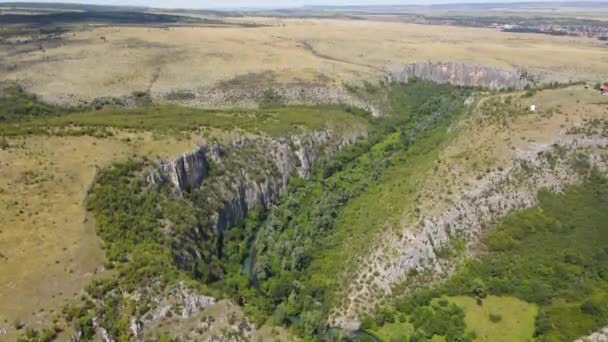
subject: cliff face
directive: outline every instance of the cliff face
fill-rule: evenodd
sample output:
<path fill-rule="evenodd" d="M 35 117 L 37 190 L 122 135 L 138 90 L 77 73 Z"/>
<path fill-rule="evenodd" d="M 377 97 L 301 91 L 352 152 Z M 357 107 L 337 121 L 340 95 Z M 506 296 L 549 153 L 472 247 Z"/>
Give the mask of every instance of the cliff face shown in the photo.
<path fill-rule="evenodd" d="M 220 231 L 229 227 L 246 215 L 248 211 L 258 206 L 265 209 L 276 203 L 284 190 L 290 177 L 294 175 L 304 178 L 310 176 L 314 162 L 322 155 L 329 155 L 354 142 L 365 134 L 364 131 L 356 131 L 346 134 L 339 134 L 330 130 L 321 130 L 289 137 L 273 138 L 264 137 L 238 140 L 227 146 L 213 145 L 200 146 L 191 153 L 186 153 L 176 159 L 161 161 L 156 168 L 147 175 L 148 183 L 157 185 L 170 183 L 178 193 L 190 192 L 196 189 L 209 193 L 217 206 L 214 219 L 216 228 Z"/>
<path fill-rule="evenodd" d="M 281 195 L 285 190 L 290 177 L 295 176 L 306 178 L 311 175 L 313 165 L 320 157 L 333 154 L 344 146 L 352 143 L 366 134 L 363 129 L 355 130 L 348 133 L 323 130 L 281 138 L 260 137 L 252 139 L 241 139 L 225 146 L 214 145 L 201 147 L 174 160 L 162 161 L 148 176 L 148 182 L 152 185 L 170 184 L 178 195 L 191 198 L 193 205 L 206 208 L 209 212 L 209 226 L 195 226 L 173 245 L 174 258 L 177 264 L 187 270 L 198 261 L 204 251 L 207 229 L 214 229 L 220 237 L 224 230 L 229 229 L 246 216 L 249 211 L 255 208 L 267 209 L 279 201 Z"/>
<path fill-rule="evenodd" d="M 503 216 L 514 210 L 532 207 L 537 204 L 537 193 L 543 189 L 559 192 L 568 185 L 577 183 L 586 177 L 585 173 L 575 170 L 573 165 L 580 161 L 581 156 L 585 156 L 584 163 L 605 171 L 608 167 L 606 156 L 600 149 L 608 145 L 608 139 L 601 137 L 573 136 L 560 136 L 554 140 L 554 144 L 540 145 L 535 151 L 520 152 L 513 167 L 490 174 L 479 182 L 477 186 L 464 194 L 460 201 L 438 215 L 422 218 L 420 224 L 413 226 L 405 226 L 397 236 L 384 236 L 380 246 L 376 246 L 366 260 L 371 260 L 370 265 L 357 271 L 356 279 L 347 291 L 349 299 L 331 319 L 332 324 L 349 329 L 357 329 L 358 321 L 352 318 L 357 316 L 356 302 L 362 300 L 371 304 L 392 293 L 392 286 L 404 281 L 413 273 L 432 274 L 436 277 L 444 277 L 452 273 L 458 261 L 443 258 L 441 251 L 451 246 L 455 239 L 463 239 L 469 247 L 479 240 L 485 230 Z M 356 288 L 363 279 L 368 281 L 368 286 Z M 372 274 L 376 275 L 368 280 L 367 275 Z"/>
<path fill-rule="evenodd" d="M 320 157 L 330 155 L 365 135 L 365 130 L 354 130 L 349 133 L 322 130 L 293 136 L 276 138 L 262 137 L 235 141 L 231 144 L 222 146 L 217 145 L 203 146 L 174 160 L 161 161 L 157 167 L 148 174 L 148 184 L 153 185 L 169 184 L 174 187 L 176 194 L 190 199 L 194 205 L 205 209 L 209 214 L 209 222 L 193 227 L 174 242 L 172 247 L 176 264 L 183 269 L 191 269 L 204 254 L 216 253 L 208 250 L 209 229 L 213 229 L 221 239 L 224 230 L 231 228 L 247 215 L 250 210 L 257 208 L 267 209 L 279 201 L 280 196 L 285 190 L 290 177 L 295 176 L 306 178 L 311 175 L 313 165 Z M 217 245 L 219 251 L 222 245 Z"/>
<path fill-rule="evenodd" d="M 220 148 L 218 144 L 207 146 L 200 146 L 190 153 L 185 153 L 181 156 L 172 160 L 165 160 L 160 162 L 157 169 L 150 172 L 148 179 L 148 184 L 163 184 L 170 181 L 178 191 L 189 191 L 200 184 L 204 178 L 208 173 L 210 162 L 213 161 L 218 162 L 220 159 Z"/>
<path fill-rule="evenodd" d="M 436 62 L 426 61 L 393 67 L 385 76 L 387 82 L 407 82 L 413 78 L 431 81 L 438 83 L 447 83 L 460 86 L 482 87 L 493 89 L 504 89 L 508 88 L 519 89 L 523 89 L 528 85 L 532 85 L 532 76 L 518 71 L 514 69 L 503 69 L 494 67 L 479 65 L 473 65 L 455 62 Z"/>

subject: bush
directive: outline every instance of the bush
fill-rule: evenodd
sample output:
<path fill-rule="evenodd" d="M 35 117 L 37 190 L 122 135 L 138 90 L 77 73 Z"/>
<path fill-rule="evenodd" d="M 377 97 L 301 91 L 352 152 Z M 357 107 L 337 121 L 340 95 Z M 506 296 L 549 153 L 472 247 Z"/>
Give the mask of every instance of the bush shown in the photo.
<path fill-rule="evenodd" d="M 9 148 L 10 148 L 10 144 L 6 138 L 5 137 L 1 137 L 3 138 L 0 138 L 0 149 L 5 150 Z"/>
<path fill-rule="evenodd" d="M 588 300 L 587 300 L 580 305 L 580 310 L 584 313 L 588 315 L 596 315 L 600 313 L 601 313 L 601 308 L 594 303 Z"/>
<path fill-rule="evenodd" d="M 489 316 L 490 321 L 494 323 L 497 323 L 501 321 L 502 320 L 502 316 L 500 314 L 490 313 Z"/>
<path fill-rule="evenodd" d="M 21 330 L 24 326 L 25 328 L 25 323 L 21 320 L 20 319 L 16 319 L 13 324 L 13 327 L 17 330 Z"/>

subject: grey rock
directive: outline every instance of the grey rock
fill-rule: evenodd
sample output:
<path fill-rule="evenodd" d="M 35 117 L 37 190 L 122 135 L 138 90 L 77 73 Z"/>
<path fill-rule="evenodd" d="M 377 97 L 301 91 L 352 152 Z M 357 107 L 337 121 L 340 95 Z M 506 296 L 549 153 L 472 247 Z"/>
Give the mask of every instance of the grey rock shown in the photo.
<path fill-rule="evenodd" d="M 580 339 L 575 340 L 575 342 L 608 342 L 608 326 L 602 329 L 587 336 L 579 338 Z"/>
<path fill-rule="evenodd" d="M 71 337 L 71 341 L 74 342 L 81 342 L 82 340 L 82 332 L 81 330 L 76 330 L 72 335 Z"/>
<path fill-rule="evenodd" d="M 266 97 L 271 93 L 274 102 L 289 105 L 343 104 L 367 110 L 374 116 L 380 116 L 382 111 L 364 100 L 353 95 L 343 88 L 318 85 L 302 85 L 274 83 L 268 86 L 238 87 L 201 87 L 191 90 L 192 95 L 189 99 L 170 100 L 171 89 L 155 91 L 152 95 L 156 98 L 160 98 L 170 102 L 178 103 L 182 105 L 211 108 L 232 108 L 236 107 L 255 108 L 266 101 Z"/>
<path fill-rule="evenodd" d="M 192 153 L 185 153 L 181 156 L 172 160 L 165 160 L 160 162 L 157 169 L 152 171 L 148 176 L 148 180 L 149 184 L 160 185 L 170 181 L 178 191 L 189 191 L 200 184 L 208 172 L 210 161 L 218 162 L 221 157 L 221 151 L 218 144 L 198 146 Z"/>
<path fill-rule="evenodd" d="M 135 338 L 138 338 L 140 334 L 143 324 L 134 317 L 131 317 L 130 322 L 130 328 L 132 333 Z"/>
<path fill-rule="evenodd" d="M 350 299 L 366 298 L 369 303 L 379 299 L 384 295 L 392 293 L 392 286 L 407 279 L 411 273 L 427 272 L 437 277 L 446 277 L 454 271 L 455 261 L 441 258 L 439 251 L 449 246 L 454 237 L 464 238 L 468 247 L 476 242 L 488 226 L 511 211 L 531 207 L 537 204 L 537 193 L 542 189 L 559 192 L 566 186 L 580 182 L 585 177 L 572 169 L 573 159 L 588 148 L 608 146 L 608 138 L 577 135 L 560 135 L 550 144 L 539 144 L 530 150 L 519 152 L 513 167 L 494 172 L 485 177 L 473 188 L 463 194 L 459 201 L 438 215 L 424 218 L 418 226 L 404 226 L 400 236 L 393 239 L 386 237 L 382 240 L 391 242 L 376 247 L 366 259 L 371 261 L 371 268 L 365 267 L 357 271 L 357 281 L 353 282 L 348 291 Z M 332 324 L 348 329 L 357 329 L 358 321 L 352 317 L 358 313 L 352 304 L 356 301 L 349 301 L 331 320 Z M 592 151 L 585 151 L 590 165 L 601 170 L 608 170 L 608 161 L 599 154 Z M 376 274 L 372 279 L 374 286 L 381 291 L 371 290 L 371 285 L 358 290 L 355 285 L 362 282 L 370 274 Z M 558 148 L 562 151 L 556 160 L 548 160 L 546 155 Z"/>
<path fill-rule="evenodd" d="M 186 291 L 182 291 L 183 300 L 183 308 L 181 314 L 182 318 L 186 318 L 190 317 L 193 313 L 204 309 L 212 305 L 216 302 L 215 298 L 207 296 L 201 295 L 191 292 Z"/>
<path fill-rule="evenodd" d="M 386 74 L 385 78 L 387 82 L 401 82 L 406 83 L 410 80 L 415 79 L 419 79 L 431 81 L 438 83 L 447 83 L 462 86 L 481 87 L 493 89 L 503 89 L 507 88 L 522 89 L 529 85 L 533 85 L 532 81 L 535 77 L 531 74 L 514 69 L 506 69 L 489 66 L 468 64 L 456 62 L 436 62 L 426 61 L 392 67 Z"/>
<path fill-rule="evenodd" d="M 214 229 L 219 233 L 232 227 L 252 210 L 256 208 L 267 209 L 278 202 L 292 176 L 306 178 L 311 175 L 313 164 L 322 156 L 329 156 L 365 135 L 364 127 L 347 132 L 326 129 L 285 137 L 267 137 L 243 138 L 222 146 L 201 146 L 191 153 L 185 154 L 174 160 L 163 161 L 148 174 L 149 185 L 171 184 L 178 194 L 194 191 L 210 196 L 208 206 L 211 210 L 209 226 L 195 226 L 181 239 L 173 241 L 174 260 L 181 269 L 191 269 L 201 257 L 200 249 L 205 238 L 204 232 L 208 229 Z M 213 176 L 208 176 L 213 168 Z"/>
<path fill-rule="evenodd" d="M 103 342 L 114 342 L 114 341 L 109 335 L 106 329 L 102 328 L 99 328 L 99 333 Z"/>

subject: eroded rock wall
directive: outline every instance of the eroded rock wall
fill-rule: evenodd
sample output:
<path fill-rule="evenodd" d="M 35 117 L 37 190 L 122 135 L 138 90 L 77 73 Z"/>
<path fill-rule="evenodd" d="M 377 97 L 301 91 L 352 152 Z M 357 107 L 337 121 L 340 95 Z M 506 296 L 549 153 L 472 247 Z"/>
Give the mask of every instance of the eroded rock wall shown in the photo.
<path fill-rule="evenodd" d="M 586 176 L 573 166 L 581 163 L 604 170 L 608 168 L 608 156 L 603 149 L 608 146 L 608 138 L 602 137 L 574 136 L 563 135 L 556 138 L 553 144 L 539 145 L 535 149 L 519 153 L 513 167 L 495 172 L 480 180 L 476 186 L 464 194 L 457 203 L 439 215 L 422 218 L 418 224 L 403 227 L 399 234 L 383 236 L 379 246 L 372 248 L 373 252 L 361 262 L 361 268 L 355 271 L 355 280 L 346 292 L 349 297 L 331 319 L 331 324 L 350 329 L 356 329 L 361 308 L 356 304 L 363 302 L 372 307 L 382 298 L 391 295 L 393 286 L 403 282 L 412 274 L 426 273 L 441 278 L 448 276 L 458 263 L 452 260 L 441 257 L 441 249 L 448 248 L 455 238 L 463 238 L 469 247 L 478 241 L 485 229 L 505 215 L 514 210 L 532 207 L 537 204 L 537 195 L 539 190 L 561 191 L 565 186 L 579 182 Z M 366 287 L 357 285 L 367 281 Z M 375 275 L 369 280 L 371 274 Z"/>
<path fill-rule="evenodd" d="M 246 88 L 242 87 L 201 87 L 187 91 L 188 96 L 178 99 L 172 98 L 172 91 L 159 91 L 152 94 L 154 98 L 158 98 L 181 105 L 210 108 L 231 108 L 235 107 L 256 108 L 261 104 L 268 103 L 290 105 L 342 104 L 366 110 L 376 117 L 382 114 L 380 109 L 353 95 L 343 88 L 317 85 L 294 85 L 273 83 L 272 86 L 266 87 L 255 86 Z"/>
<path fill-rule="evenodd" d="M 163 184 L 169 181 L 179 191 L 189 191 L 200 184 L 209 171 L 209 166 L 211 162 L 219 162 L 221 151 L 218 144 L 213 144 L 198 147 L 189 153 L 185 153 L 175 159 L 165 160 L 160 162 L 157 169 L 150 172 L 147 179 L 149 184 Z"/>
<path fill-rule="evenodd" d="M 446 83 L 461 86 L 490 88 L 491 89 L 523 89 L 529 85 L 533 85 L 531 79 L 534 76 L 514 69 L 506 69 L 488 66 L 468 64 L 456 62 L 438 62 L 426 61 L 392 67 L 385 76 L 387 82 L 402 82 L 406 83 L 413 79 L 418 79 L 431 81 L 444 84 Z"/>
<path fill-rule="evenodd" d="M 200 146 L 190 153 L 186 153 L 173 160 L 162 160 L 156 169 L 152 170 L 147 177 L 149 184 L 154 185 L 169 183 L 174 187 L 177 193 L 190 192 L 196 189 L 207 192 L 213 197 L 216 210 L 213 220 L 218 231 L 229 228 L 239 220 L 245 217 L 249 210 L 258 207 L 266 209 L 278 201 L 280 196 L 286 188 L 289 178 L 294 175 L 304 178 L 311 176 L 313 164 L 323 155 L 331 155 L 345 146 L 353 143 L 367 133 L 361 129 L 346 133 L 327 129 L 285 137 L 264 137 L 240 139 L 226 146 L 214 145 Z M 215 169 L 215 175 L 209 176 L 211 169 Z"/>
<path fill-rule="evenodd" d="M 209 221 L 193 227 L 172 242 L 173 259 L 180 268 L 190 270 L 205 255 L 216 251 L 209 251 L 208 237 L 211 229 L 221 238 L 224 231 L 233 227 L 251 211 L 256 208 L 267 209 L 279 202 L 281 194 L 286 190 L 289 179 L 294 176 L 306 178 L 312 174 L 313 164 L 323 156 L 329 156 L 366 135 L 365 129 L 362 127 L 348 131 L 320 130 L 284 137 L 267 137 L 243 138 L 226 145 L 218 145 L 202 146 L 173 160 L 161 161 L 156 168 L 150 171 L 147 178 L 151 186 L 169 185 L 173 187 L 177 196 L 182 196 L 191 200 L 193 205 L 205 209 L 209 216 Z M 217 248 L 217 252 L 221 254 L 221 243 Z"/>

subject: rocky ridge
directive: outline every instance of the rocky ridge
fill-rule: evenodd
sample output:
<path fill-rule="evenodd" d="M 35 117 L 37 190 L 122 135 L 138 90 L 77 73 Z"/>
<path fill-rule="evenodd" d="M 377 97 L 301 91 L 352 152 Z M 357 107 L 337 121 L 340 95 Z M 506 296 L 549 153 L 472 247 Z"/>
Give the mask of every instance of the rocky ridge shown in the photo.
<path fill-rule="evenodd" d="M 357 313 L 357 302 L 364 302 L 372 306 L 380 299 L 391 294 L 393 286 L 406 280 L 410 274 L 428 273 L 438 278 L 444 278 L 452 272 L 457 262 L 441 257 L 441 250 L 449 247 L 455 238 L 463 238 L 469 248 L 478 241 L 483 231 L 498 219 L 513 210 L 531 207 L 537 204 L 537 194 L 540 189 L 559 191 L 568 185 L 579 182 L 585 176 L 572 168 L 577 160 L 591 167 L 596 167 L 605 170 L 608 166 L 608 155 L 601 148 L 608 146 L 608 138 L 602 137 L 574 136 L 560 135 L 552 144 L 536 145 L 529 151 L 519 153 L 512 167 L 492 173 L 480 180 L 476 186 L 464 194 L 456 204 L 437 216 L 431 217 L 423 217 L 417 225 L 403 227 L 394 237 L 384 236 L 380 245 L 373 248 L 371 253 L 355 272 L 356 279 L 348 289 L 349 298 L 330 319 L 331 324 L 348 329 L 358 328 Z M 378 275 L 373 277 L 371 285 L 357 289 L 357 284 L 368 281 L 371 274 Z M 585 160 L 578 160 L 581 151 L 585 151 Z"/>
<path fill-rule="evenodd" d="M 447 83 L 460 86 L 475 87 L 481 87 L 493 89 L 505 89 L 509 88 L 521 90 L 528 86 L 534 85 L 537 81 L 538 76 L 522 71 L 514 69 L 506 69 L 482 65 L 475 65 L 456 62 L 437 62 L 427 61 L 391 67 L 387 72 L 385 76 L 385 80 L 390 83 L 395 82 L 407 82 L 412 79 L 419 79 L 441 83 Z"/>
<path fill-rule="evenodd" d="M 255 332 L 255 326 L 244 317 L 237 321 L 231 322 L 205 318 L 205 312 L 217 306 L 222 310 L 230 311 L 235 310 L 235 305 L 223 301 L 217 302 L 215 298 L 198 294 L 183 283 L 178 283 L 173 287 L 155 295 L 150 305 L 151 309 L 140 316 L 132 316 L 128 325 L 134 340 L 139 341 L 155 339 L 154 330 L 168 323 L 175 325 L 196 322 L 196 328 L 186 334 L 185 340 L 192 341 L 241 341 L 250 339 Z M 94 319 L 93 324 L 101 341 L 106 342 L 115 342 L 105 328 L 98 323 L 98 319 Z M 77 329 L 70 340 L 77 342 L 82 340 L 82 332 Z M 123 294 L 132 298 L 137 301 L 143 294 L 135 290 L 136 292 Z"/>
<path fill-rule="evenodd" d="M 178 242 L 173 248 L 176 263 L 183 269 L 189 269 L 200 257 L 199 242 L 204 240 L 205 229 L 213 228 L 220 236 L 224 230 L 229 229 L 246 216 L 249 211 L 255 208 L 267 209 L 279 201 L 281 195 L 285 190 L 291 176 L 306 178 L 311 175 L 313 164 L 323 156 L 329 156 L 366 135 L 365 129 L 357 128 L 347 132 L 328 129 L 321 130 L 284 137 L 269 137 L 243 138 L 224 146 L 214 145 L 202 146 L 173 160 L 161 161 L 156 168 L 150 171 L 147 178 L 151 187 L 169 183 L 178 195 L 194 191 L 206 197 L 206 207 L 211 208 L 210 227 L 193 227 L 186 240 Z"/>
<path fill-rule="evenodd" d="M 576 340 L 575 342 L 608 342 L 608 326 L 602 329 L 587 336 L 582 337 Z"/>
<path fill-rule="evenodd" d="M 158 91 L 152 94 L 154 98 L 159 98 L 174 103 L 189 106 L 212 108 L 231 108 L 235 107 L 255 108 L 262 104 L 303 105 L 336 104 L 342 104 L 363 109 L 369 112 L 376 117 L 381 115 L 380 109 L 353 95 L 343 88 L 331 87 L 319 85 L 283 85 L 275 83 L 270 87 L 202 87 L 184 92 L 182 96 L 174 96 L 175 91 Z"/>

